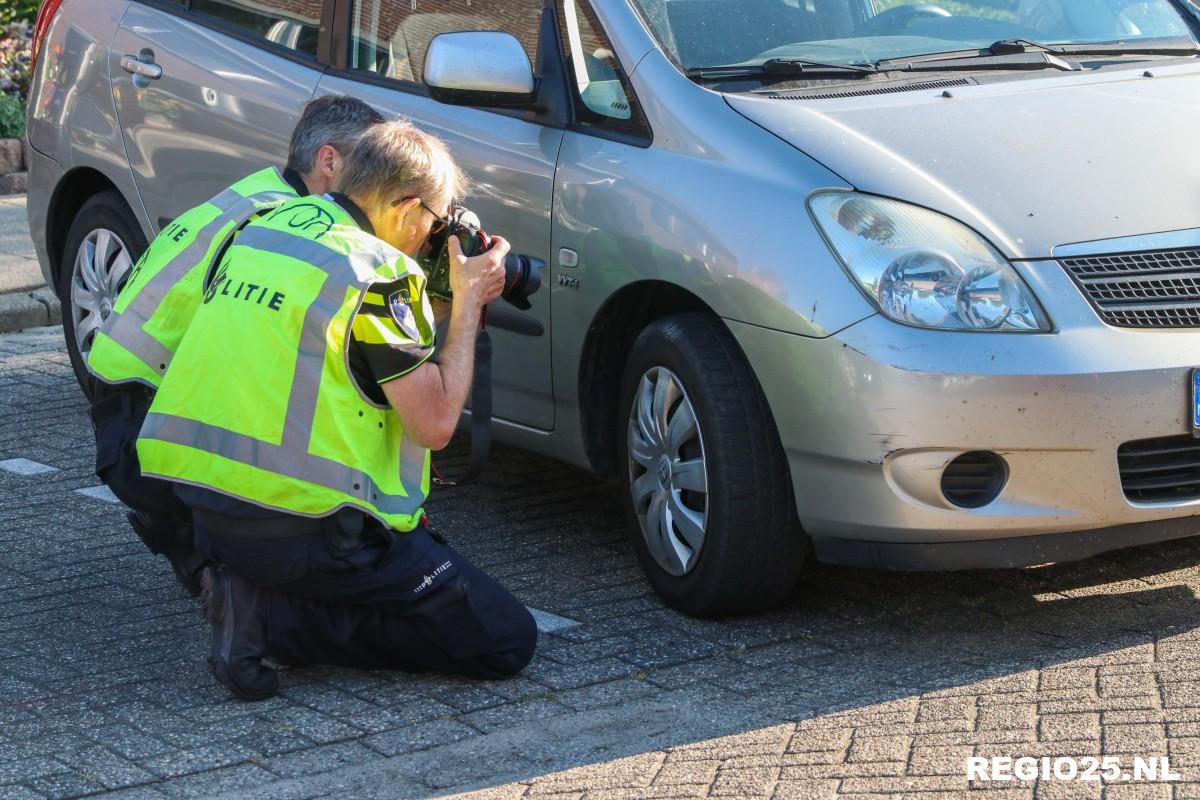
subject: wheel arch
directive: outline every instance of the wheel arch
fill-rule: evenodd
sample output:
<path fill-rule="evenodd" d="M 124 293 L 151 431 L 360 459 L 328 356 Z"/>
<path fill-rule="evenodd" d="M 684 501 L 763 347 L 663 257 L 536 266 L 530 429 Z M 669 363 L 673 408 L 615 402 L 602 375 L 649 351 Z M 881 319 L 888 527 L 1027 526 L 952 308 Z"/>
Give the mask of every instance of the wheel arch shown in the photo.
<path fill-rule="evenodd" d="M 58 294 L 63 246 L 70 228 L 82 207 L 89 199 L 102 192 L 111 190 L 117 192 L 131 209 L 134 207 L 115 184 L 99 170 L 89 167 L 78 167 L 66 173 L 55 188 L 49 203 L 45 233 L 46 256 L 49 260 L 53 290 Z M 140 227 L 141 221 L 134 211 L 134 222 Z"/>
<path fill-rule="evenodd" d="M 612 475 L 615 471 L 615 439 L 618 422 L 619 389 L 626 355 L 643 329 L 654 321 L 677 313 L 701 311 L 717 316 L 715 311 L 698 296 L 676 284 L 657 280 L 644 280 L 625 285 L 611 295 L 595 314 L 586 334 L 578 369 L 578 397 L 585 451 L 591 468 L 600 475 Z"/>

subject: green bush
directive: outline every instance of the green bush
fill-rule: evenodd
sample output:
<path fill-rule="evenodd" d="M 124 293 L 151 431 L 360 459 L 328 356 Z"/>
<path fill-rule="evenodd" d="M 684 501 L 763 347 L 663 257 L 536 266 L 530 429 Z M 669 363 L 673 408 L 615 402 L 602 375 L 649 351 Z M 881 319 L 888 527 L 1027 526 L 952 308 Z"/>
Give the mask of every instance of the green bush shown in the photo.
<path fill-rule="evenodd" d="M 12 22 L 26 21 L 31 23 L 35 20 L 40 4 L 40 0 L 8 0 L 0 5 L 0 25 L 5 25 Z"/>
<path fill-rule="evenodd" d="M 0 94 L 0 138 L 24 138 L 25 114 L 24 105 L 18 97 L 8 94 Z"/>

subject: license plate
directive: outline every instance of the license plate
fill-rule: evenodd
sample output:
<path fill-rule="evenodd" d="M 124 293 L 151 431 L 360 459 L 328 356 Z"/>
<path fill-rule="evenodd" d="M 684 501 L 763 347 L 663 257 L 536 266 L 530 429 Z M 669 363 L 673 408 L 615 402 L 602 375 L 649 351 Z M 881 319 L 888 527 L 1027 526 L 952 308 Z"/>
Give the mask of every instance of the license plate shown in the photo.
<path fill-rule="evenodd" d="M 1191 408 L 1192 430 L 1194 437 L 1200 438 L 1200 368 L 1193 370 L 1192 376 L 1191 399 Z"/>

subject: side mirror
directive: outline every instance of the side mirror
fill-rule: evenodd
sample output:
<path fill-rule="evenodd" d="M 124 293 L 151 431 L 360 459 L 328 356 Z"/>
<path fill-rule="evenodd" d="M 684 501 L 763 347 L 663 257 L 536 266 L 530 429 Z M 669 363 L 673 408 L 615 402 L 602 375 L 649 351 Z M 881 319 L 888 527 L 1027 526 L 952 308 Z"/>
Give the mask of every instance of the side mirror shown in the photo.
<path fill-rule="evenodd" d="M 536 99 L 536 85 L 531 65 L 524 48 L 514 36 L 508 33 L 475 31 L 438 34 L 432 39 L 426 52 L 423 78 L 432 98 L 446 104 L 484 107 L 525 108 L 534 107 Z"/>

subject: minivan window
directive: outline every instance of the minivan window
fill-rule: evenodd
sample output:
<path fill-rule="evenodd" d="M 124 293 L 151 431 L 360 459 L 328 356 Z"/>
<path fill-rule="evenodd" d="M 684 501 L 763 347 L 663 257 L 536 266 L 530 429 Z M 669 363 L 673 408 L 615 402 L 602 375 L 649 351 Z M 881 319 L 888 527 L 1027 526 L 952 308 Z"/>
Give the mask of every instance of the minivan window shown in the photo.
<path fill-rule="evenodd" d="M 543 0 L 508 0 L 504 2 L 482 2 L 478 0 L 356 0 L 353 9 L 351 50 L 349 62 L 351 68 L 398 80 L 421 83 L 426 49 L 433 37 L 443 33 L 467 31 L 500 31 L 512 34 L 521 42 L 533 64 L 536 56 Z"/>
<path fill-rule="evenodd" d="M 257 0 L 253 2 L 234 0 L 191 0 L 190 11 L 214 18 L 256 37 L 311 56 L 316 56 L 323 0 Z"/>
<path fill-rule="evenodd" d="M 1085 44 L 1119 42 L 1135 45 L 1140 40 L 1194 37 L 1186 19 L 1172 0 L 931 0 L 914 4 L 907 0 L 634 0 L 667 53 L 685 69 L 761 63 L 778 58 L 795 58 L 838 64 L 871 64 L 884 59 L 984 48 L 1003 40 L 1025 40 L 1042 44 Z"/>
<path fill-rule="evenodd" d="M 571 69 L 577 119 L 583 125 L 638 137 L 648 137 L 649 129 L 634 96 L 626 75 L 607 37 L 586 0 L 561 0 L 560 19 L 565 57 Z"/>

